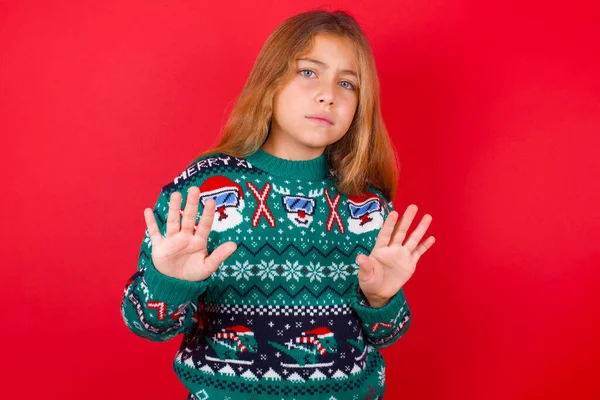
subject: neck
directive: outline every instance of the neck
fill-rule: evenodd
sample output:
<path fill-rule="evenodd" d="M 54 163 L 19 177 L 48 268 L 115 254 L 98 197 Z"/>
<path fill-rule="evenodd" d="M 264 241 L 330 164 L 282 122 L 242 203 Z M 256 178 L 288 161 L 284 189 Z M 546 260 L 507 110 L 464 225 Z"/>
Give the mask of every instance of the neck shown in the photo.
<path fill-rule="evenodd" d="M 310 147 L 299 145 L 296 143 L 279 140 L 275 139 L 278 135 L 270 134 L 266 141 L 261 145 L 262 150 L 271 155 L 280 158 L 288 160 L 299 161 L 312 160 L 322 155 L 326 147 Z"/>
<path fill-rule="evenodd" d="M 247 161 L 251 164 L 275 176 L 291 179 L 314 180 L 324 179 L 327 175 L 329 171 L 329 165 L 324 152 L 315 158 L 303 160 L 295 160 L 279 157 L 266 152 L 260 147 L 256 152 L 246 157 Z"/>

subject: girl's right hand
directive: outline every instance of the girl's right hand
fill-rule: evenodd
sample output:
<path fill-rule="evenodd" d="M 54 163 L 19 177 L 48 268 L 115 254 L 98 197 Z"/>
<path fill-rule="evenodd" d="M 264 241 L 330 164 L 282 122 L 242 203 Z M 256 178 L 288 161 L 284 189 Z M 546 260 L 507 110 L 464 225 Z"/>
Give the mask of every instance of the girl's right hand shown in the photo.
<path fill-rule="evenodd" d="M 171 194 L 165 236 L 162 236 L 157 225 L 152 208 L 145 208 L 144 214 L 152 245 L 152 260 L 157 270 L 165 275 L 188 281 L 200 281 L 204 280 L 217 270 L 220 264 L 226 259 L 238 248 L 234 242 L 227 242 L 220 245 L 209 255 L 207 249 L 207 242 L 212 225 L 216 207 L 215 199 L 207 199 L 202 215 L 195 232 L 194 227 L 198 211 L 199 197 L 200 192 L 198 187 L 190 187 L 182 217 L 180 231 L 180 215 L 181 195 L 178 191 Z"/>

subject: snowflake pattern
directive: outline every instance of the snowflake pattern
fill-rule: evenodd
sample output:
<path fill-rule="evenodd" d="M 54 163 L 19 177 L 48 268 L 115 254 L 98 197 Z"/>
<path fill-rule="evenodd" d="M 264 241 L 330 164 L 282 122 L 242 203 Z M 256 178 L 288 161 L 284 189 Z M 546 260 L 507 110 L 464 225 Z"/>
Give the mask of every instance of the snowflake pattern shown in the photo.
<path fill-rule="evenodd" d="M 288 281 L 293 278 L 297 281 L 303 276 L 301 270 L 304 266 L 300 265 L 298 261 L 296 261 L 292 264 L 290 261 L 286 261 L 285 268 L 283 273 L 282 276 L 286 277 L 287 282 Z"/>
<path fill-rule="evenodd" d="M 308 266 L 306 267 L 308 271 L 307 276 L 307 277 L 311 277 L 310 278 L 311 283 L 315 279 L 321 282 L 321 278 L 324 278 L 324 274 L 321 272 L 322 268 L 319 263 L 315 264 L 312 263 L 314 262 L 310 262 Z"/>
<path fill-rule="evenodd" d="M 256 276 L 260 276 L 262 281 L 263 279 L 269 278 L 274 281 L 276 274 L 277 276 L 277 269 L 278 265 L 275 264 L 274 260 L 270 260 L 268 265 L 266 261 L 262 260 L 260 265 L 261 267 Z"/>
<path fill-rule="evenodd" d="M 301 278 L 308 278 L 311 282 L 315 281 L 322 282 L 323 279 L 330 278 L 334 281 L 338 280 L 343 281 L 354 272 L 359 270 L 352 265 L 343 262 L 327 265 L 323 265 L 319 262 L 315 263 L 311 261 L 307 265 L 303 265 L 298 261 L 292 262 L 286 259 L 285 264 L 278 264 L 273 260 L 261 260 L 259 264 L 253 265 L 246 261 L 242 263 L 236 261 L 234 265 L 221 265 L 217 273 L 211 277 L 225 280 L 228 276 L 233 277 L 237 280 L 245 280 L 249 281 L 251 277 L 256 276 L 263 280 L 270 279 L 273 281 L 278 277 L 283 277 L 287 281 L 294 280 L 299 282 Z"/>
<path fill-rule="evenodd" d="M 242 265 L 240 262 L 236 261 L 235 266 L 231 266 L 233 272 L 231 275 L 236 278 L 236 280 L 244 279 L 249 280 L 251 276 L 255 276 L 254 275 L 251 270 L 252 266 L 249 263 L 249 261 L 245 261 Z"/>
<path fill-rule="evenodd" d="M 338 264 L 332 263 L 330 276 L 335 282 L 338 278 L 344 280 L 345 280 L 349 273 L 348 273 L 346 265 L 342 262 Z"/>

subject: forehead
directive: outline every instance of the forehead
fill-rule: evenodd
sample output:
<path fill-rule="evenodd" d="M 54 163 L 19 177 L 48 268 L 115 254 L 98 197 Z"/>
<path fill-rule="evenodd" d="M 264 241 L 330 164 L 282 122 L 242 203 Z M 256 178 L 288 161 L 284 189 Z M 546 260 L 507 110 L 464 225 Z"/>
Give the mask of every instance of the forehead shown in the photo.
<path fill-rule="evenodd" d="M 330 35 L 318 35 L 314 37 L 312 47 L 307 51 L 296 58 L 307 58 L 316 59 L 328 65 L 340 69 L 351 69 L 356 71 L 357 67 L 356 52 L 356 48 L 354 43 L 350 38 Z"/>

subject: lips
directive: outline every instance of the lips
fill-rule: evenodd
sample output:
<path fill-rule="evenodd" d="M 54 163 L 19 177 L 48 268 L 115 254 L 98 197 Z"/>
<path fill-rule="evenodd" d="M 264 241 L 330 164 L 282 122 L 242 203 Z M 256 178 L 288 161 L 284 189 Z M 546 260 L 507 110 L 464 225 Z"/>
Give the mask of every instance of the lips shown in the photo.
<path fill-rule="evenodd" d="M 315 114 L 311 115 L 308 115 L 307 118 L 313 118 L 322 120 L 327 122 L 332 125 L 333 125 L 333 121 L 332 120 L 328 115 L 324 114 Z"/>

